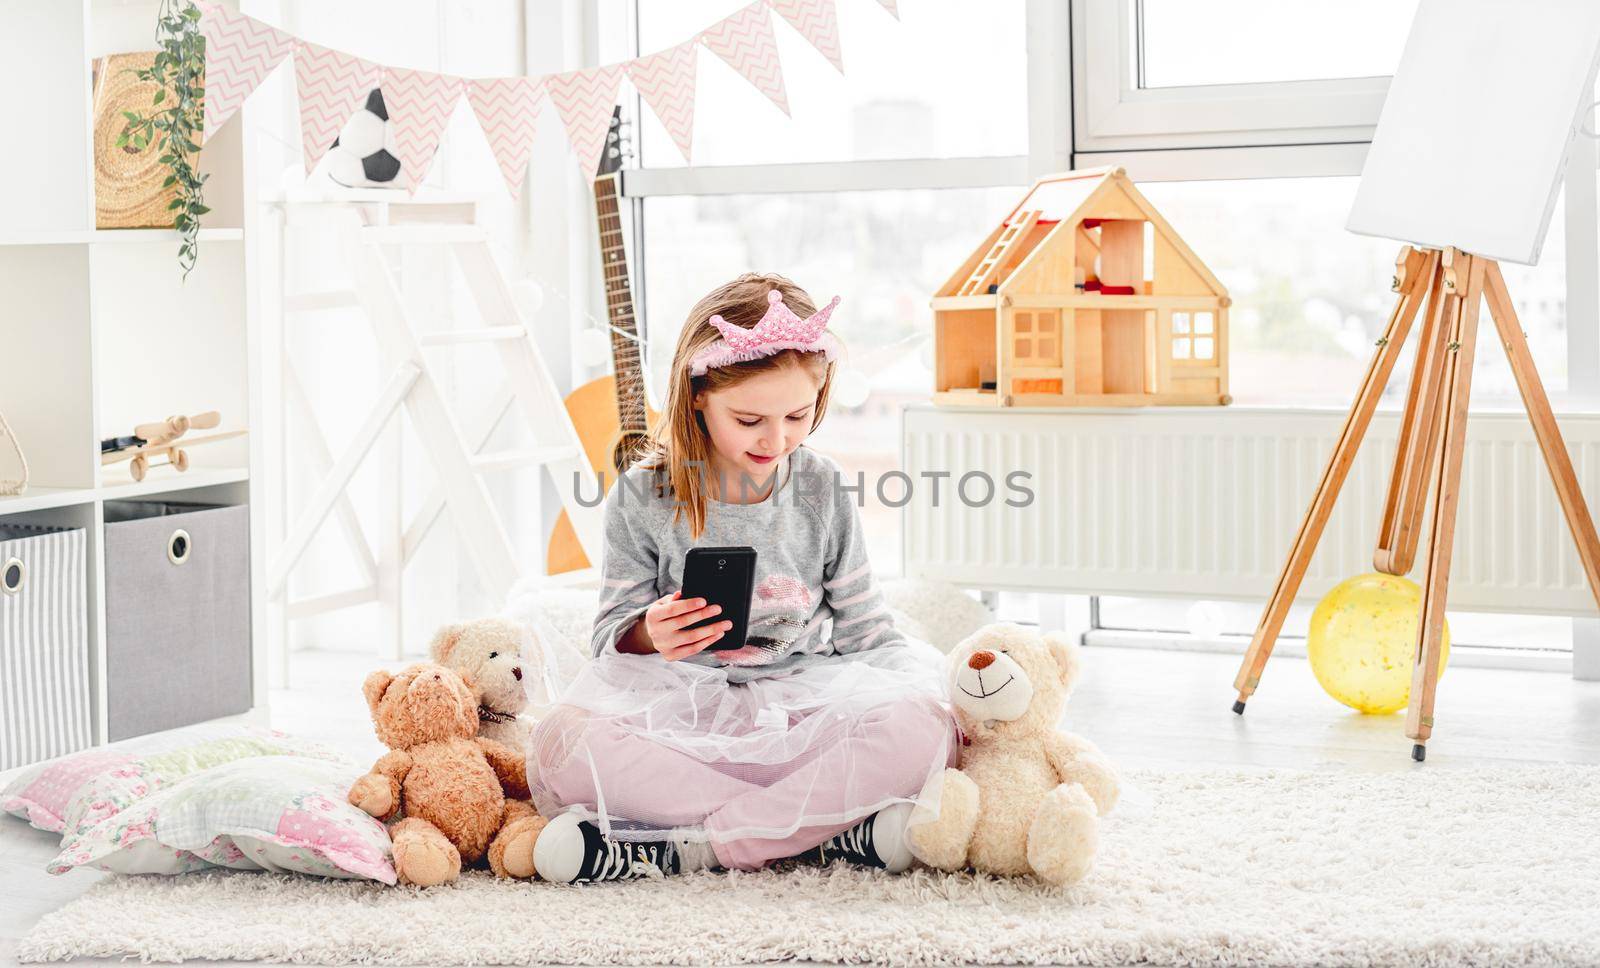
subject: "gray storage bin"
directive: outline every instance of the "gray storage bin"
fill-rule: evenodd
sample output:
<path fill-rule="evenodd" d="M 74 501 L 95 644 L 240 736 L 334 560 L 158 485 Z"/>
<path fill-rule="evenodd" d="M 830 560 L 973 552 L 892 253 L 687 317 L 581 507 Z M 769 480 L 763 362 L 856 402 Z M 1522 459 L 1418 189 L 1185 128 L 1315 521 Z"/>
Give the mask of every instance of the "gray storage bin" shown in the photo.
<path fill-rule="evenodd" d="M 93 745 L 88 638 L 86 570 L 86 532 L 82 529 L 0 523 L 0 771 L 71 752 Z"/>
<path fill-rule="evenodd" d="M 105 575 L 108 737 L 112 741 L 247 711 L 251 704 L 251 649 L 248 511 L 247 507 L 148 501 L 115 501 L 105 503 Z"/>

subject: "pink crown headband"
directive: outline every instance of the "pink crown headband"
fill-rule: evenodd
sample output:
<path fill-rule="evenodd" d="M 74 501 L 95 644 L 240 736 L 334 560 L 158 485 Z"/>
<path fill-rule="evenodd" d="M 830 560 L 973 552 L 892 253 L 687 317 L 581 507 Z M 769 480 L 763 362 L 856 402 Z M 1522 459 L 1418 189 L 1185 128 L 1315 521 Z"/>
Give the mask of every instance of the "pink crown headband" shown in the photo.
<path fill-rule="evenodd" d="M 693 355 L 690 364 L 690 376 L 701 376 L 709 369 L 769 356 L 786 349 L 824 353 L 831 362 L 841 353 L 840 342 L 824 328 L 840 299 L 837 295 L 823 308 L 805 319 L 800 318 L 785 305 L 780 292 L 775 289 L 768 292 L 769 308 L 759 322 L 749 329 L 728 322 L 720 315 L 713 315 L 709 321 L 724 336 Z"/>

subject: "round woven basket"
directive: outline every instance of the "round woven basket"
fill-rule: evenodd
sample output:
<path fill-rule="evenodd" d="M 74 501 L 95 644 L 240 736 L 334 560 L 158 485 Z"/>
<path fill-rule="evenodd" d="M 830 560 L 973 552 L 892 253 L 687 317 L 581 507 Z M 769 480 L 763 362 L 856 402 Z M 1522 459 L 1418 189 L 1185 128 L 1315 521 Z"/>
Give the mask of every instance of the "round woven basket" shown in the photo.
<path fill-rule="evenodd" d="M 93 142 L 97 228 L 171 228 L 176 213 L 166 208 L 177 192 L 176 186 L 164 190 L 161 185 L 171 170 L 157 162 L 161 153 L 158 137 L 142 151 L 116 143 L 126 123 L 123 110 L 148 115 L 154 108 L 155 83 L 142 81 L 132 72 L 152 67 L 155 52 L 139 52 L 98 57 L 93 63 Z"/>

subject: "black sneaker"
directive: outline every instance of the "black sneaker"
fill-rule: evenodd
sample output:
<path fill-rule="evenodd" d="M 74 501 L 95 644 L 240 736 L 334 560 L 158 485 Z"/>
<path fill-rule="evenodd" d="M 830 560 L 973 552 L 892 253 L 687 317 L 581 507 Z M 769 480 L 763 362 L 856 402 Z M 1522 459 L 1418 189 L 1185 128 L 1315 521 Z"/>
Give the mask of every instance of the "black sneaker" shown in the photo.
<path fill-rule="evenodd" d="M 836 859 L 843 859 L 853 864 L 878 868 L 890 873 L 898 873 L 910 867 L 913 858 L 904 834 L 914 805 L 903 802 L 894 804 L 870 816 L 821 845 L 798 856 L 802 860 L 824 864 Z"/>
<path fill-rule="evenodd" d="M 541 832 L 535 846 L 535 870 L 546 882 L 565 883 L 606 881 L 640 877 L 659 877 L 680 872 L 680 856 L 676 845 L 667 841 L 622 841 L 606 839 L 594 823 L 580 820 L 575 813 L 564 813 L 551 820 Z"/>

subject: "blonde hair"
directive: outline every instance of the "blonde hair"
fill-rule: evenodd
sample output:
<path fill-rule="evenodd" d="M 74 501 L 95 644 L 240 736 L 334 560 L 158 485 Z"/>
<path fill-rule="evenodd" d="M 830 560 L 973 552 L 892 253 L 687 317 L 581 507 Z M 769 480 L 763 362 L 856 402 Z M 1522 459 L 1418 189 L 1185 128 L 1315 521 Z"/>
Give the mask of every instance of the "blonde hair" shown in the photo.
<path fill-rule="evenodd" d="M 712 446 L 702 413 L 694 407 L 695 395 L 727 389 L 757 375 L 799 365 L 821 378 L 810 430 L 817 429 L 825 413 L 836 364 L 821 354 L 786 349 L 769 356 L 709 369 L 703 376 L 690 377 L 688 363 L 695 353 L 722 337 L 709 320 L 714 315 L 746 329 L 753 327 L 768 310 L 768 293 L 776 288 L 789 310 L 804 318 L 818 311 L 811 297 L 792 281 L 778 274 L 746 273 L 704 295 L 689 312 L 675 348 L 664 414 L 650 432 L 637 464 L 655 472 L 657 494 L 672 493 L 677 499 L 674 523 L 687 513 L 692 541 L 706 529 L 706 484 L 711 465 Z"/>

